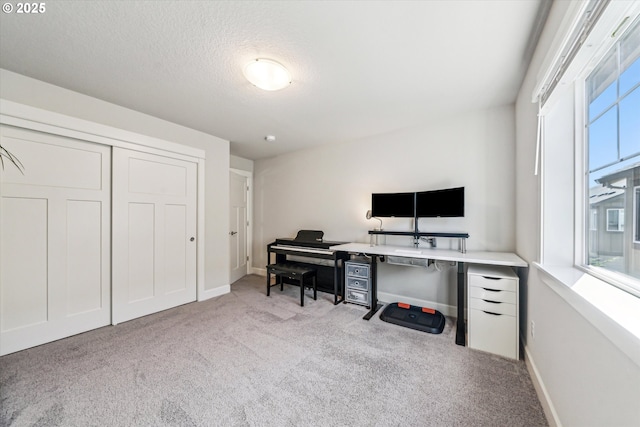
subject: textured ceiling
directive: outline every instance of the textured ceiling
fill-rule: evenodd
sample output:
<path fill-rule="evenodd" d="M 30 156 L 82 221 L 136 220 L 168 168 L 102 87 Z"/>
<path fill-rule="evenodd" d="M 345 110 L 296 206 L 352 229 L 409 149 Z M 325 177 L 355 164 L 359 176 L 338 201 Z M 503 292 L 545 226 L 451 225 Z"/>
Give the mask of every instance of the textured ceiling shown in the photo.
<path fill-rule="evenodd" d="M 0 67 L 230 140 L 232 154 L 256 160 L 320 144 L 344 142 L 415 126 L 446 114 L 514 102 L 528 62 L 542 0 L 433 0 L 429 1 L 232 1 L 46 1 L 46 13 L 38 15 L 1 14 L 0 19 Z M 242 67 L 256 57 L 272 58 L 284 64 L 294 76 L 290 87 L 273 93 L 259 90 L 243 79 Z M 275 134 L 277 142 L 266 143 L 264 135 Z"/>

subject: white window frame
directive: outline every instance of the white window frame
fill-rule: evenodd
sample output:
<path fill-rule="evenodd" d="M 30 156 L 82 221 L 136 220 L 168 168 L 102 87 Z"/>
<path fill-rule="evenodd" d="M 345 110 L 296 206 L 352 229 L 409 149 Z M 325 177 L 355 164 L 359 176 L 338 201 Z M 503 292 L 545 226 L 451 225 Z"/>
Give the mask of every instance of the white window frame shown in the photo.
<path fill-rule="evenodd" d="M 619 38 L 608 37 L 608 42 L 603 43 L 587 59 L 581 58 L 583 68 L 564 82 L 568 84 L 571 80 L 574 88 L 574 110 L 575 118 L 574 129 L 575 179 L 574 204 L 575 208 L 574 213 L 575 224 L 574 233 L 574 267 L 591 275 L 611 285 L 619 288 L 640 298 L 640 281 L 630 276 L 602 268 L 588 265 L 589 254 L 588 241 L 587 237 L 590 229 L 590 209 L 586 201 L 589 193 L 588 178 L 588 145 L 586 127 L 588 120 L 586 81 L 591 72 L 598 66 L 612 47 L 618 42 Z M 631 18 L 629 24 L 634 21 L 638 15 L 638 5 L 634 5 L 627 13 Z M 608 220 L 605 225 L 608 232 Z M 616 19 L 620 22 L 621 15 Z"/>
<path fill-rule="evenodd" d="M 634 235 L 633 244 L 640 244 L 640 207 L 639 209 L 640 203 L 640 186 L 635 186 L 633 192 L 634 196 L 633 205 L 633 237 Z"/>
<path fill-rule="evenodd" d="M 597 209 L 590 209 L 590 224 L 589 222 L 590 227 L 590 231 L 597 231 L 598 229 L 597 225 L 598 217 L 598 213 Z"/>

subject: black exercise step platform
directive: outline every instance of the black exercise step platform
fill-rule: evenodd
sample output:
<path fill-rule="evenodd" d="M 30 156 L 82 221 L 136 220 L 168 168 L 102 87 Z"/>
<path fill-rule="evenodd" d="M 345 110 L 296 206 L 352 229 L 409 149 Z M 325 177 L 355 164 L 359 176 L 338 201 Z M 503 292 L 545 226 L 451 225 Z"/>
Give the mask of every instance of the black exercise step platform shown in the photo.
<path fill-rule="evenodd" d="M 413 306 L 403 303 L 393 303 L 386 306 L 380 315 L 380 319 L 386 322 L 434 334 L 441 334 L 445 325 L 445 316 L 440 312 L 436 310 L 417 306 Z"/>

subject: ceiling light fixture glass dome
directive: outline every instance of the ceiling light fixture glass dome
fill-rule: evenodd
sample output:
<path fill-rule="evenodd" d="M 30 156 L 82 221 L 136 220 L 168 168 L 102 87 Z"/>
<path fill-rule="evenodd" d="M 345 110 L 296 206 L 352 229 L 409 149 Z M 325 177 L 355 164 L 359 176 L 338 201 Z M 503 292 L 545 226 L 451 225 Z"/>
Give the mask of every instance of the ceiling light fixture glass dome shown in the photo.
<path fill-rule="evenodd" d="M 280 90 L 290 85 L 292 80 L 291 75 L 287 69 L 282 64 L 269 59 L 259 58 L 246 65 L 243 71 L 246 78 L 255 86 L 264 90 L 271 91 Z"/>

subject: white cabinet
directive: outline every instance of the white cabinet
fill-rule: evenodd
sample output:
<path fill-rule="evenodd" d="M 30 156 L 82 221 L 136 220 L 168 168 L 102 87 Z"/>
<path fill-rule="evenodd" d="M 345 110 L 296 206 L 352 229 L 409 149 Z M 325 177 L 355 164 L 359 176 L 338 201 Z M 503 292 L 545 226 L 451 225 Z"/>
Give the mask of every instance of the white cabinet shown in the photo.
<path fill-rule="evenodd" d="M 468 347 L 515 359 L 519 359 L 519 309 L 518 305 L 519 295 L 519 278 L 510 267 L 470 265 L 467 272 L 468 332 Z"/>

